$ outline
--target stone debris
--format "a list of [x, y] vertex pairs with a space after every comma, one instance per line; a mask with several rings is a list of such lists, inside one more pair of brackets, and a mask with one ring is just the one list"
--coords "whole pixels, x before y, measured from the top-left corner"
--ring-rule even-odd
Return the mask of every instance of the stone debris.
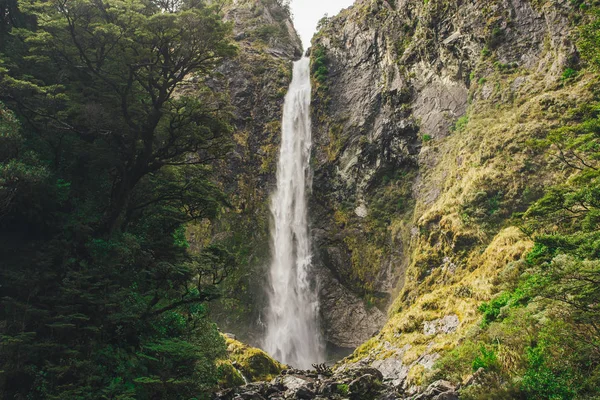
[[292, 369], [284, 370], [281, 375], [269, 382], [252, 383], [247, 385], [231, 389], [226, 389], [214, 394], [213, 400], [323, 400], [327, 399], [346, 400], [458, 400], [458, 388], [446, 381], [437, 381], [430, 385], [423, 392], [410, 395], [384, 378], [384, 374], [378, 369], [363, 363], [343, 366], [330, 376], [320, 374], [316, 371], [307, 371]]

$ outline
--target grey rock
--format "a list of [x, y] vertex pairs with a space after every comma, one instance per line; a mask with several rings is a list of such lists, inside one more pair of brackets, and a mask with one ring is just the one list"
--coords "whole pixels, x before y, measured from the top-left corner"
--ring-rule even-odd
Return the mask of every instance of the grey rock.
[[287, 391], [294, 391], [306, 385], [312, 381], [306, 377], [302, 377], [294, 375], [285, 375], [281, 380], [281, 382]]
[[375, 375], [365, 374], [354, 380], [349, 384], [349, 395], [351, 399], [358, 399], [356, 400], [364, 399], [367, 395], [372, 394], [377, 392], [380, 387], [381, 383], [377, 381], [378, 379]]
[[[439, 166], [442, 153], [436, 144], [452, 133], [451, 128], [459, 117], [464, 115], [470, 100], [475, 108], [480, 101], [493, 101], [501, 95], [493, 83], [479, 83], [480, 78], [491, 78], [494, 73], [492, 61], [481, 61], [484, 46], [491, 48], [500, 63], [515, 65], [532, 73], [540, 73], [550, 86], [556, 83], [565, 67], [576, 56], [567, 15], [571, 7], [568, 1], [554, 0], [541, 5], [525, 0], [491, 2], [485, 11], [478, 2], [444, 2], [443, 8], [423, 7], [423, 0], [376, 1], [360, 0], [348, 10], [330, 19], [312, 44], [324, 50], [328, 70], [326, 104], [316, 97], [313, 105], [317, 114], [313, 120], [314, 154], [314, 185], [311, 207], [312, 224], [316, 233], [315, 250], [317, 268], [330, 270], [338, 283], [355, 292], [356, 271], [364, 265], [352, 265], [361, 257], [354, 257], [344, 240], [348, 232], [364, 232], [364, 221], [374, 211], [369, 196], [382, 185], [385, 172], [399, 168], [413, 168], [415, 177], [411, 184], [416, 205], [430, 205], [438, 199], [447, 183], [448, 176], [427, 174]], [[404, 249], [403, 238], [390, 238], [380, 248], [385, 254], [369, 283], [381, 299], [382, 311], [401, 286], [409, 255]], [[369, 330], [358, 324], [350, 324], [346, 334], [341, 327], [349, 321], [348, 313], [340, 313], [340, 308], [322, 308], [329, 342], [350, 344], [354, 336], [364, 337]], [[355, 211], [344, 227], [331, 217], [343, 206]], [[535, 80], [518, 76], [506, 92], [524, 91]], [[451, 321], [445, 326], [429, 325], [427, 331], [431, 334], [454, 332], [458, 325]], [[424, 135], [431, 136], [431, 143], [422, 143]], [[451, 273], [456, 269], [450, 262], [446, 269]], [[328, 307], [335, 303], [331, 298], [325, 300]]]
[[432, 353], [434, 354], [425, 354], [420, 357], [417, 361], [418, 363], [427, 369], [432, 369], [435, 363], [441, 356], [437, 353]]
[[385, 314], [376, 307], [367, 308], [364, 302], [338, 281], [328, 269], [321, 269], [317, 274], [319, 289], [321, 316], [321, 326], [328, 341], [340, 347], [354, 348], [370, 338], [385, 324]]
[[342, 382], [334, 381], [327, 381], [319, 386], [317, 393], [320, 395], [326, 396], [330, 396], [336, 393], [338, 387], [341, 383]]
[[423, 331], [425, 335], [434, 335], [440, 333], [446, 334], [454, 332], [459, 328], [460, 322], [458, 316], [453, 314], [454, 315], [449, 315], [439, 319], [424, 322], [424, 327]]
[[339, 380], [343, 380], [340, 378], [352, 379], [356, 379], [366, 375], [372, 375], [376, 380], [381, 381], [383, 380], [383, 375], [380, 370], [366, 363], [357, 363], [355, 364], [349, 364], [341, 366], [336, 372], [333, 378]]
[[394, 386], [401, 386], [404, 382], [408, 376], [408, 373], [410, 369], [410, 366], [404, 365], [400, 357], [390, 357], [384, 360], [377, 360], [372, 363], [373, 367], [379, 369], [382, 373], [384, 381], [389, 383]]
[[310, 400], [315, 398], [315, 393], [311, 390], [306, 387], [300, 387], [295, 391], [294, 398], [297, 399]]
[[266, 400], [263, 396], [256, 392], [249, 391], [249, 392], [240, 393], [233, 398], [233, 400]]

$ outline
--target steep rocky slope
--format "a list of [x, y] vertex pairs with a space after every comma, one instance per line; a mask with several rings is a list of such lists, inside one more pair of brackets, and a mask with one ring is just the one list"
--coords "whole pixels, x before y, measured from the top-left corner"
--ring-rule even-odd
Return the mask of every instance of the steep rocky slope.
[[[361, 0], [335, 17], [321, 21], [321, 30], [314, 40], [311, 55], [315, 95], [313, 100], [315, 148], [312, 212], [318, 260], [344, 286], [361, 295], [367, 305], [389, 311], [389, 319], [378, 335], [359, 348], [345, 363], [365, 362], [380, 369], [387, 380], [401, 387], [417, 387], [442, 353], [454, 347], [479, 319], [477, 307], [497, 292], [499, 274], [509, 262], [520, 259], [532, 246], [531, 240], [509, 222], [513, 212], [523, 211], [543, 193], [543, 189], [570, 174], [557, 162], [528, 145], [529, 139], [540, 138], [560, 124], [565, 111], [591, 100], [590, 74], [577, 74], [579, 58], [576, 46], [577, 23], [582, 17], [579, 1], [525, 1]], [[331, 307], [325, 292], [323, 307]]]

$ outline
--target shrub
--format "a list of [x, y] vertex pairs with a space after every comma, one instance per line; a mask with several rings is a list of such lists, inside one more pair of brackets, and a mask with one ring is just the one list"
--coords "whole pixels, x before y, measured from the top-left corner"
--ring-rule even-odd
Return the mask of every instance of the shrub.
[[478, 371], [481, 367], [487, 371], [499, 371], [501, 367], [497, 356], [495, 351], [486, 349], [486, 347], [482, 345], [480, 348], [480, 355], [475, 358], [472, 363], [472, 368], [473, 372]]
[[546, 362], [545, 347], [543, 342], [537, 346], [528, 348], [527, 351], [529, 366], [523, 377], [521, 385], [522, 389], [527, 395], [527, 399], [538, 400], [569, 400], [574, 398], [576, 393], [572, 386], [573, 382], [572, 372], [568, 370], [561, 373], [557, 373], [550, 368]]
[[511, 297], [511, 292], [504, 292], [499, 296], [489, 302], [481, 304], [478, 310], [483, 313], [481, 325], [482, 327], [486, 327], [492, 322], [497, 320], [501, 313], [501, 309], [509, 304]]
[[563, 72], [561, 78], [563, 80], [567, 80], [576, 77], [578, 74], [579, 73], [575, 70], [571, 68], [566, 68]]
[[320, 45], [318, 45], [313, 48], [311, 55], [312, 57], [312, 62], [311, 67], [312, 75], [315, 81], [322, 85], [326, 83], [329, 72], [327, 66], [327, 62], [326, 51], [324, 47]]

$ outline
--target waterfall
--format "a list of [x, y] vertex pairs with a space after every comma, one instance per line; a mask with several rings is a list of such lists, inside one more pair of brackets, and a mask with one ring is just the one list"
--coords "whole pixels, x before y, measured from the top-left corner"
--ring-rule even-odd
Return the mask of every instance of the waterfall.
[[311, 91], [309, 71], [309, 59], [306, 57], [294, 63], [293, 78], [285, 99], [282, 126], [282, 138], [277, 173], [277, 188], [271, 200], [271, 210], [273, 217], [273, 224], [271, 232], [272, 248], [272, 258], [270, 270], [270, 280], [269, 307], [267, 311], [267, 329], [264, 346], [271, 355], [283, 363], [299, 368], [308, 369], [312, 363], [323, 362], [323, 345], [318, 322], [318, 300], [314, 280], [311, 280], [311, 250], [307, 219], [307, 192], [310, 188], [310, 172], [311, 132], [310, 109]]

